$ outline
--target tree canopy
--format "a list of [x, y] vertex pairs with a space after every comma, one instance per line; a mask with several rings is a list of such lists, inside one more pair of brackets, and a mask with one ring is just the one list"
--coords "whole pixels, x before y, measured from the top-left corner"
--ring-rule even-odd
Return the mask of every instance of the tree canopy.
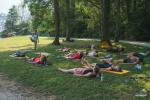
[[[112, 39], [116, 41], [116, 42], [120, 40], [121, 39], [136, 40], [140, 40], [149, 41], [150, 37], [149, 32], [150, 34], [150, 28], [149, 30], [150, 22], [150, 10], [149, 5], [150, 7], [150, 1], [146, 0], [92, 0], [24, 0], [24, 2], [29, 8], [30, 13], [32, 17], [31, 19], [32, 25], [31, 23], [31, 27], [34, 31], [36, 29], [40, 32], [50, 32], [51, 36], [56, 36], [58, 40], [59, 35], [60, 36], [65, 36], [67, 41], [71, 41], [70, 40], [71, 37], [88, 38], [98, 38], [102, 40], [110, 41]], [[7, 30], [10, 30], [15, 25], [16, 19], [12, 20], [14, 21], [8, 19], [5, 26]], [[14, 7], [9, 11], [8, 17], [17, 16], [17, 14]]]

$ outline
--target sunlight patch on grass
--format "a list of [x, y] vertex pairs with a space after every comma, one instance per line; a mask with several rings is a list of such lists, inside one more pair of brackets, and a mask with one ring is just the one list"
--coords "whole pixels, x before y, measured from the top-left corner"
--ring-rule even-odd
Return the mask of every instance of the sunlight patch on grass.
[[[21, 49], [33, 48], [34, 46], [34, 44], [30, 41], [29, 37], [23, 36], [16, 36], [14, 37], [8, 38], [0, 40], [0, 52], [5, 51], [13, 51]], [[43, 46], [51, 43], [53, 41], [47, 38], [39, 38], [40, 43], [38, 44], [41, 46]]]
[[145, 83], [144, 85], [145, 89], [149, 90], [150, 92], [150, 83]]

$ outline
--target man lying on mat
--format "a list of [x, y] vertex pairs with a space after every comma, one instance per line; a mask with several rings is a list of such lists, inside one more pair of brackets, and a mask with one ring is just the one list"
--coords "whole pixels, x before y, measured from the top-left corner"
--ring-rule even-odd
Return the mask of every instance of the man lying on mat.
[[90, 64], [85, 58], [81, 60], [81, 64], [84, 66], [82, 67], [91, 68], [93, 67], [100, 68], [100, 70], [114, 71], [122, 72], [122, 69], [116, 65], [118, 64], [116, 63], [115, 63], [111, 60], [113, 59], [105, 59], [103, 63], [99, 64], [101, 63], [94, 63]]

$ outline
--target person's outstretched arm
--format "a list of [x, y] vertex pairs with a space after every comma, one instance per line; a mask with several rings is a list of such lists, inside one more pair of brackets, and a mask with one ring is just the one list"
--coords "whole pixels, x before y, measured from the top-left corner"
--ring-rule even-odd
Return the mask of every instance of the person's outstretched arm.
[[60, 71], [65, 73], [69, 73], [73, 74], [74, 73], [74, 69], [68, 69], [58, 68], [59, 71], [60, 69]]

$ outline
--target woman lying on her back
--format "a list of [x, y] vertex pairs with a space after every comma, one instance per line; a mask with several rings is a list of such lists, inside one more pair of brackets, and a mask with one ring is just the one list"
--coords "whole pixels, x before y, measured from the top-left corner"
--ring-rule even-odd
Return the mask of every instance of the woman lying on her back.
[[69, 69], [65, 69], [59, 68], [59, 70], [65, 73], [69, 73], [74, 75], [77, 76], [86, 77], [90, 78], [97, 77], [97, 76], [99, 72], [99, 68], [95, 67], [91, 68], [77, 68]]

